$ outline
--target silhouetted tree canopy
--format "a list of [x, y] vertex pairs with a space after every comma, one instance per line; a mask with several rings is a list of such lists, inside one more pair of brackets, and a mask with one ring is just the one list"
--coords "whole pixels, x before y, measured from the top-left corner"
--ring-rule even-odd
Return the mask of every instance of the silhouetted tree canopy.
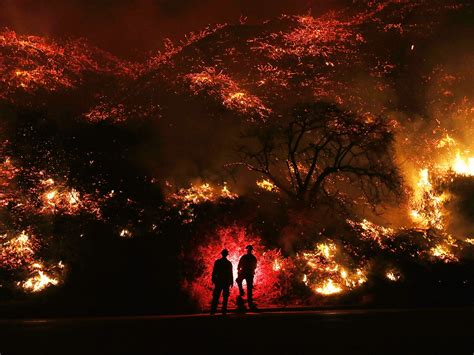
[[389, 125], [383, 117], [361, 116], [324, 102], [318, 102], [295, 106], [285, 117], [278, 117], [251, 128], [246, 132], [239, 150], [242, 156], [242, 163], [251, 170], [260, 173], [280, 190], [293, 199], [313, 205], [326, 198], [343, 201], [356, 192], [357, 196], [372, 204], [380, 202], [382, 196], [399, 191], [401, 178], [394, 164], [392, 148], [393, 136]]

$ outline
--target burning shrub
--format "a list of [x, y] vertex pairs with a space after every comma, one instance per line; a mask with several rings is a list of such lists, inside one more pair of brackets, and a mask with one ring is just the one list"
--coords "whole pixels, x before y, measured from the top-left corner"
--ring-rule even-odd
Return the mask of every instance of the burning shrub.
[[315, 250], [301, 253], [298, 257], [298, 261], [301, 265], [299, 269], [303, 270], [302, 282], [314, 292], [324, 296], [338, 294], [353, 289], [362, 285], [367, 281], [366, 272], [363, 265], [356, 269], [352, 270], [342, 264], [341, 259], [341, 252], [334, 242], [323, 242], [316, 245]]
[[17, 281], [16, 285], [21, 288], [26, 292], [39, 292], [51, 285], [58, 285], [61, 277], [64, 266], [62, 263], [45, 265], [42, 260], [38, 257], [37, 253], [40, 248], [40, 239], [24, 231], [16, 236], [10, 237], [7, 235], [0, 236], [0, 268], [4, 270], [8, 270], [11, 275], [15, 278], [21, 277], [25, 275], [29, 275], [25, 281]]
[[0, 32], [0, 51], [2, 58], [0, 62], [0, 68], [2, 88], [0, 92], [0, 99], [12, 99], [15, 92], [20, 91], [34, 93], [40, 90], [52, 92], [79, 86], [87, 73], [117, 75], [115, 76], [129, 75], [136, 69], [107, 53], [95, 48], [80, 40], [60, 44], [43, 37], [18, 35], [13, 31], [4, 30]]

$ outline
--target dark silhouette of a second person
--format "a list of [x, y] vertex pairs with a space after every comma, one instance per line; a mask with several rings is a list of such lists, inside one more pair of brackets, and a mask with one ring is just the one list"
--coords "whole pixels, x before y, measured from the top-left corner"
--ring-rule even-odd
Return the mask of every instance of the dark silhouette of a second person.
[[240, 296], [244, 296], [244, 292], [242, 284], [243, 280], [247, 281], [246, 282], [247, 288], [247, 301], [251, 309], [256, 309], [255, 305], [253, 301], [253, 286], [254, 276], [257, 265], [257, 261], [256, 257], [252, 254], [253, 248], [251, 245], [246, 246], [247, 253], [242, 256], [239, 261], [238, 266], [238, 276], [236, 280], [239, 288]]
[[214, 285], [213, 297], [211, 305], [211, 314], [215, 314], [219, 302], [220, 294], [223, 293], [222, 312], [224, 314], [226, 314], [229, 295], [230, 291], [229, 288], [233, 286], [233, 277], [232, 264], [227, 258], [229, 253], [227, 249], [223, 249], [221, 253], [222, 256], [223, 257], [215, 261], [212, 274], [212, 281]]

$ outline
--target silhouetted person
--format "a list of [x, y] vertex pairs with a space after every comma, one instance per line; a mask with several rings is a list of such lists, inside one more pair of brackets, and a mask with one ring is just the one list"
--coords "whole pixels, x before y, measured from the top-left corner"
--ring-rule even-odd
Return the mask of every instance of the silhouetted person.
[[229, 294], [229, 288], [233, 286], [233, 277], [232, 264], [227, 258], [229, 253], [227, 249], [223, 249], [221, 253], [222, 256], [223, 257], [215, 261], [212, 274], [212, 281], [214, 285], [213, 297], [211, 305], [211, 314], [215, 314], [221, 293], [223, 294], [222, 311], [223, 314], [226, 314], [227, 310], [227, 306]]
[[238, 276], [236, 280], [239, 288], [240, 295], [241, 297], [245, 294], [243, 288], [242, 283], [244, 279], [246, 281], [247, 289], [247, 300], [250, 308], [255, 308], [253, 301], [253, 282], [255, 271], [257, 265], [257, 261], [256, 257], [252, 254], [253, 248], [251, 245], [246, 246], [247, 254], [243, 255], [240, 259], [238, 265]]

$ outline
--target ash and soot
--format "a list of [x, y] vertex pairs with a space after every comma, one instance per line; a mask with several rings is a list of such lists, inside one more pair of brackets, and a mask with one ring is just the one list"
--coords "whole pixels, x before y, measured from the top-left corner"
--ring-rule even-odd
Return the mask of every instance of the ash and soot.
[[[225, 247], [236, 278], [238, 261], [250, 244], [258, 261], [254, 282], [254, 300], [259, 307], [347, 306], [472, 305], [474, 286], [474, 65], [474, 4], [469, 1], [428, 0], [398, 1], [356, 0], [316, 12], [310, 11], [232, 21], [199, 28], [180, 39], [172, 39], [145, 55], [124, 55], [124, 49], [100, 48], [101, 42], [67, 35], [28, 33], [14, 21], [0, 31], [0, 299], [7, 304], [40, 304], [43, 312], [67, 312], [74, 303], [74, 312], [137, 313], [167, 313], [209, 311], [212, 294], [211, 269]], [[233, 287], [229, 299], [229, 308], [237, 307], [238, 287]]]

